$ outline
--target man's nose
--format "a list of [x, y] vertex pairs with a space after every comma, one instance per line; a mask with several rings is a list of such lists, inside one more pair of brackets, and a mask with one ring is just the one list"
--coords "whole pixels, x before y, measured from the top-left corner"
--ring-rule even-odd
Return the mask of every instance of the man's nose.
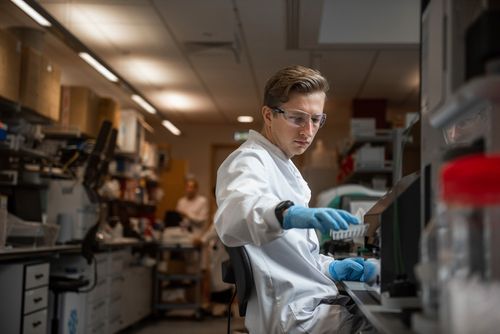
[[309, 118], [303, 123], [302, 127], [303, 131], [301, 132], [305, 133], [310, 134], [314, 133], [315, 128], [314, 126], [311, 118]]

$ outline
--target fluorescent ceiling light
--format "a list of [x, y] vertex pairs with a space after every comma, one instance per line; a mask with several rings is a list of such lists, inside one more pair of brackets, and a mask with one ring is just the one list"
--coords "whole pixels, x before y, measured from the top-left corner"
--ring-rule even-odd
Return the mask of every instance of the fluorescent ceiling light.
[[253, 117], [251, 116], [238, 116], [237, 119], [238, 122], [243, 123], [252, 123], [253, 121]]
[[181, 133], [182, 132], [169, 121], [168, 120], [164, 120], [162, 123], [162, 125], [166, 128], [173, 134], [177, 136], [179, 136]]
[[39, 24], [42, 26], [46, 27], [50, 27], [51, 23], [36, 11], [30, 6], [22, 0], [11, 0], [13, 3], [28, 15]]
[[89, 54], [85, 52], [80, 52], [79, 55], [84, 60], [101, 74], [108, 80], [113, 82], [117, 82], [119, 78], [115, 75], [104, 66], [101, 64], [94, 58]]
[[150, 113], [153, 114], [154, 114], [156, 113], [156, 109], [147, 102], [140, 96], [136, 94], [133, 94], [131, 97], [133, 101], [134, 101], [145, 110]]
[[185, 109], [189, 108], [190, 104], [189, 100], [185, 95], [178, 93], [169, 93], [167, 97], [167, 100], [170, 106], [177, 109]]

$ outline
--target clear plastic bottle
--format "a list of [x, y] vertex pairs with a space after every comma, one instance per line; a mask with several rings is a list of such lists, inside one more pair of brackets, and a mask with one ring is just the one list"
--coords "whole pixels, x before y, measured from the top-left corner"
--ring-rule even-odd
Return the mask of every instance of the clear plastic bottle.
[[439, 219], [443, 227], [443, 233], [439, 234], [438, 243], [438, 280], [441, 287], [439, 313], [441, 330], [445, 333], [455, 333], [457, 319], [463, 319], [464, 315], [460, 313], [469, 306], [457, 304], [457, 296], [464, 293], [453, 288], [460, 284], [471, 282], [487, 282], [493, 280], [500, 280], [498, 258], [494, 258], [500, 249], [500, 235], [497, 231], [500, 218], [500, 155], [474, 155], [457, 159], [444, 165], [441, 171], [440, 182], [440, 199], [445, 207], [445, 212]]
[[428, 223], [423, 232], [420, 242], [420, 262], [416, 268], [421, 284], [421, 292], [423, 312], [426, 318], [432, 320], [436, 321], [439, 307], [439, 295], [441, 288], [438, 274], [439, 262], [439, 247], [440, 241], [447, 232], [446, 227], [442, 218], [443, 205], [438, 205], [435, 217]]

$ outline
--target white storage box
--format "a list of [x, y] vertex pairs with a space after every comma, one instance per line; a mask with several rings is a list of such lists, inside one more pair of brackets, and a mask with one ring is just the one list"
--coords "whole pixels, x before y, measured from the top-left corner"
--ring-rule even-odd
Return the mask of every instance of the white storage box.
[[374, 147], [366, 144], [357, 151], [356, 154], [355, 164], [357, 168], [369, 167], [372, 168], [383, 168], [385, 161], [385, 147], [379, 146]]
[[120, 152], [139, 155], [142, 146], [145, 139], [145, 131], [143, 125], [142, 127], [143, 117], [137, 111], [133, 110], [122, 110], [120, 116], [120, 123], [117, 141]]
[[376, 130], [376, 123], [375, 118], [352, 118], [351, 121], [351, 136], [355, 137], [358, 136], [375, 136]]

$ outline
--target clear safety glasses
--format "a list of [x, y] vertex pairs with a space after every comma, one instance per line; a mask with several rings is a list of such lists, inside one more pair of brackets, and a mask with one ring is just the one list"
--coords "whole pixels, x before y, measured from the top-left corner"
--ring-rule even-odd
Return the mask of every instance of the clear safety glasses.
[[284, 118], [292, 125], [299, 127], [305, 127], [310, 121], [315, 128], [319, 128], [323, 126], [326, 120], [326, 114], [322, 113], [321, 114], [311, 115], [305, 112], [296, 110], [290, 111], [286, 111], [278, 107], [273, 107], [272, 110], [277, 113], [283, 114]]

